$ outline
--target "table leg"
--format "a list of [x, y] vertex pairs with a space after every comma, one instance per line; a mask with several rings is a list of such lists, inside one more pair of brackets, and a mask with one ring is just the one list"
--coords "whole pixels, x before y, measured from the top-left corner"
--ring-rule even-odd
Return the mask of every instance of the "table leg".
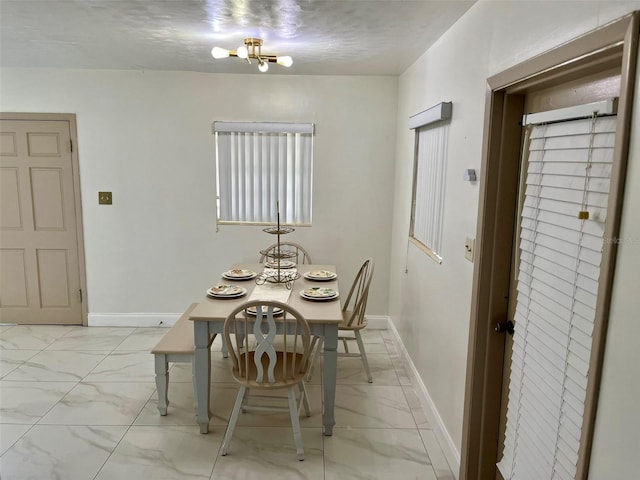
[[324, 331], [324, 350], [323, 373], [324, 407], [323, 416], [324, 436], [331, 436], [335, 422], [334, 412], [335, 406], [336, 381], [337, 375], [337, 355], [338, 325], [326, 325]]
[[200, 433], [208, 433], [208, 427], [210, 416], [209, 406], [210, 404], [210, 373], [211, 369], [209, 349], [209, 331], [208, 322], [204, 321], [194, 321], [194, 341], [195, 345], [194, 362], [195, 375], [194, 377], [197, 406], [197, 421], [200, 427]]

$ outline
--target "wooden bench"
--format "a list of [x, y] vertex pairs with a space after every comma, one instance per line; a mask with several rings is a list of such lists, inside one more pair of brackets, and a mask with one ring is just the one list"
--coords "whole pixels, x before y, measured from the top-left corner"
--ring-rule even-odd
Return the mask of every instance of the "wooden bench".
[[[191, 363], [193, 372], [195, 344], [194, 343], [194, 332], [193, 321], [189, 320], [189, 315], [198, 303], [194, 303], [189, 306], [185, 312], [169, 330], [151, 351], [155, 358], [155, 374], [158, 397], [158, 409], [161, 416], [167, 415], [167, 408], [169, 404], [168, 395], [169, 373], [169, 363], [181, 362], [182, 363]], [[209, 347], [216, 336], [214, 334], [209, 341]], [[194, 384], [194, 399], [196, 399], [195, 388], [195, 381]]]

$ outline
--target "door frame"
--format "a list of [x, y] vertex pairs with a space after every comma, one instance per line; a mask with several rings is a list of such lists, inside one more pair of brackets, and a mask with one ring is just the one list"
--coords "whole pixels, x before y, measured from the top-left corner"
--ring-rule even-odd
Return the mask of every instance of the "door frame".
[[[632, 107], [637, 64], [640, 11], [636, 11], [606, 25], [493, 76], [487, 80], [482, 162], [476, 240], [476, 260], [473, 278], [460, 470], [460, 480], [495, 478], [497, 458], [505, 337], [494, 332], [495, 324], [507, 320], [507, 314], [513, 233], [516, 212], [520, 149], [520, 123], [524, 107], [524, 94], [528, 91], [541, 89], [575, 79], [598, 70], [619, 66], [621, 74], [618, 117], [608, 210], [604, 238], [616, 239], [619, 231], [629, 146]], [[617, 247], [615, 240], [604, 243], [584, 414], [576, 479], [587, 479], [588, 473], [599, 392]]]
[[44, 121], [64, 121], [68, 123], [71, 142], [71, 161], [74, 193], [76, 232], [80, 287], [82, 291], [81, 314], [82, 326], [88, 326], [88, 306], [86, 276], [86, 271], [82, 214], [82, 206], [80, 184], [80, 176], [78, 150], [77, 133], [76, 115], [69, 113], [26, 113], [0, 112], [0, 120]]

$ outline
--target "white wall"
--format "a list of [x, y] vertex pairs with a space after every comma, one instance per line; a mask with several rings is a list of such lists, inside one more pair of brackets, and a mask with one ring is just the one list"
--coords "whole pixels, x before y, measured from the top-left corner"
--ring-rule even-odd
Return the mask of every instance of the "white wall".
[[[117, 318], [135, 313], [179, 313], [190, 303], [201, 299], [205, 291], [235, 261], [258, 261], [258, 251], [276, 240], [258, 227], [221, 226], [218, 233], [215, 228], [215, 167], [211, 126], [212, 120], [281, 121], [312, 122], [316, 124], [314, 172], [313, 227], [298, 229], [286, 238], [306, 246], [316, 263], [335, 263], [347, 289], [363, 259], [371, 255], [377, 262], [379, 275], [373, 280], [368, 314], [387, 315], [389, 254], [397, 90], [397, 77], [361, 77], [250, 75], [220, 75], [179, 72], [58, 70], [48, 69], [2, 69], [0, 79], [0, 110], [6, 112], [53, 112], [76, 113], [77, 119], [90, 320], [102, 316]], [[98, 206], [97, 191], [113, 191], [113, 206]]]
[[[475, 236], [479, 186], [462, 181], [463, 169], [476, 168], [480, 174], [486, 86], [486, 78], [640, 7], [640, 2], [562, 1], [479, 1], [446, 34], [400, 77], [390, 279], [390, 316], [444, 424], [452, 450], [445, 452], [453, 463], [458, 462], [461, 440], [473, 265], [464, 259], [465, 235]], [[625, 234], [637, 242], [621, 247], [620, 263], [630, 262], [617, 272], [600, 412], [592, 461], [595, 478], [614, 478], [603, 474], [614, 465], [628, 476], [615, 474], [615, 478], [630, 478], [637, 473], [640, 417], [626, 398], [629, 388], [638, 395], [640, 380], [636, 367], [638, 355], [633, 343], [638, 336], [624, 335], [627, 330], [638, 332], [638, 327], [631, 313], [639, 310], [637, 289], [640, 284], [637, 249], [640, 242], [640, 218], [631, 212], [640, 192], [640, 146], [632, 150], [625, 214]], [[412, 245], [407, 246], [410, 206], [414, 135], [408, 128], [407, 117], [442, 101], [453, 101], [453, 116], [450, 129], [446, 187], [443, 262], [440, 266]], [[627, 447], [618, 452], [613, 451], [612, 440]], [[621, 406], [624, 413], [615, 410]]]

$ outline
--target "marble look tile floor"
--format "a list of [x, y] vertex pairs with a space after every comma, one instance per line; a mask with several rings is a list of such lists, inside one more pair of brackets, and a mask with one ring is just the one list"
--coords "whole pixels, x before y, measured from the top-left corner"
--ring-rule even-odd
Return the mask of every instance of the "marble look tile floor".
[[302, 462], [297, 461], [288, 413], [247, 413], [240, 416], [227, 457], [218, 453], [238, 388], [230, 374], [230, 360], [221, 357], [219, 338], [214, 342], [212, 360], [212, 416], [209, 435], [200, 435], [194, 413], [194, 398], [189, 364], [174, 364], [170, 372], [168, 416], [158, 416], [151, 349], [167, 330], [160, 328], [121, 328], [50, 326], [0, 326], [0, 331], [0, 476], [3, 480], [50, 479], [76, 480], [139, 478], [174, 479], [316, 479], [320, 480], [395, 479], [454, 480], [453, 476], [404, 370], [387, 331], [367, 329], [363, 334], [375, 383], [368, 384], [359, 359], [339, 358], [334, 433], [330, 438], [322, 436], [322, 403], [321, 370], [317, 368], [308, 386], [312, 416], [300, 418], [306, 459]]

